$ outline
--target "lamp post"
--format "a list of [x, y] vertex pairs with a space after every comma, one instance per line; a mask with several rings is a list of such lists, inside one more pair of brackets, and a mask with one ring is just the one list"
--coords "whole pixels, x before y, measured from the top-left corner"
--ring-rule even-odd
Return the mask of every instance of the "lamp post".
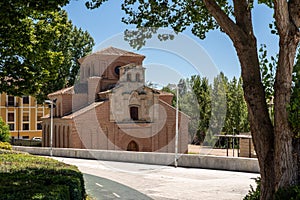
[[179, 129], [178, 124], [179, 118], [178, 120], [179, 116], [179, 104], [178, 106], [179, 102], [179, 86], [182, 86], [179, 84], [172, 84], [169, 86], [175, 87], [176, 89], [176, 122], [174, 123], [176, 123], [175, 127], [176, 125], [175, 134], [175, 155], [174, 166], [177, 167], [178, 165], [178, 145]]
[[178, 165], [178, 106], [179, 90], [178, 85], [176, 85], [176, 124], [175, 139], [175, 161], [174, 163], [176, 168]]
[[45, 103], [50, 104], [50, 155], [52, 158], [53, 154], [53, 111], [54, 105], [56, 101], [56, 99], [52, 101], [50, 100], [46, 100]]

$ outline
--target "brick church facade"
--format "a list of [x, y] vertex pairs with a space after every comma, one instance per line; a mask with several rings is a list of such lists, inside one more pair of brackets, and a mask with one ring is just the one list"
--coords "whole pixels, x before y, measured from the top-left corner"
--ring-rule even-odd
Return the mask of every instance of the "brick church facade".
[[[77, 148], [111, 150], [121, 150], [151, 152], [175, 152], [176, 109], [171, 104], [173, 95], [162, 91], [145, 86], [145, 69], [142, 65], [145, 56], [112, 47], [109, 47], [80, 59], [80, 81], [72, 87], [66, 88], [55, 92], [48, 95], [50, 101], [56, 99], [56, 106], [53, 112], [53, 147], [66, 148]], [[188, 148], [188, 126], [189, 118], [183, 113], [179, 112], [179, 125], [178, 152], [182, 153], [186, 153]], [[43, 117], [43, 146], [47, 147], [50, 146], [50, 115]]]

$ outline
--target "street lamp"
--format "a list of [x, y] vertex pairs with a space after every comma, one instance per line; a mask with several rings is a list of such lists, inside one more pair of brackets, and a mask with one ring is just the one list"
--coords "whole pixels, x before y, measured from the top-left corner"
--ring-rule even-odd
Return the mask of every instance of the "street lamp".
[[45, 100], [45, 103], [50, 104], [50, 155], [52, 158], [53, 154], [53, 148], [52, 150], [53, 144], [53, 109], [57, 99], [52, 100], [54, 101], [49, 100]]
[[176, 123], [175, 127], [176, 125], [175, 134], [175, 155], [174, 166], [177, 167], [178, 165], [178, 145], [179, 129], [178, 124], [179, 112], [179, 108], [178, 104], [179, 100], [179, 86], [181, 86], [180, 84], [176, 85], [174, 84], [169, 85], [176, 88]]
[[176, 124], [175, 143], [175, 167], [179, 166], [178, 165], [178, 105], [179, 93], [179, 89], [177, 84], [176, 86]]

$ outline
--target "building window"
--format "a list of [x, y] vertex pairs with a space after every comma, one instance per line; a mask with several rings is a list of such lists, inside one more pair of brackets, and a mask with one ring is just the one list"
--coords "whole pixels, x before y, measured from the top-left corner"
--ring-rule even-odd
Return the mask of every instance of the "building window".
[[9, 128], [10, 131], [14, 131], [15, 129], [14, 124], [8, 124]]
[[22, 97], [23, 101], [23, 104], [29, 104], [29, 96], [24, 96]]
[[114, 69], [115, 74], [118, 75], [120, 74], [120, 66], [116, 66]]
[[22, 125], [23, 129], [24, 130], [29, 130], [29, 123], [23, 123], [23, 127]]
[[8, 96], [8, 100], [7, 105], [10, 106], [15, 106], [15, 100], [14, 96]]
[[92, 77], [91, 76], [90, 70], [91, 71], [89, 66], [88, 68], [88, 77]]
[[130, 107], [130, 116], [132, 120], [138, 120], [138, 107], [132, 106], [134, 107]]
[[131, 82], [131, 74], [129, 73], [127, 73], [127, 81]]
[[10, 122], [14, 122], [14, 113], [8, 113], [8, 120], [6, 121]]
[[29, 113], [23, 113], [23, 120], [24, 122], [28, 122], [29, 120]]
[[136, 81], [138, 82], [142, 81], [140, 79], [140, 74], [138, 72], [136, 75]]
[[37, 130], [42, 130], [42, 124], [41, 123], [37, 123]]
[[22, 139], [29, 139], [29, 136], [23, 136]]

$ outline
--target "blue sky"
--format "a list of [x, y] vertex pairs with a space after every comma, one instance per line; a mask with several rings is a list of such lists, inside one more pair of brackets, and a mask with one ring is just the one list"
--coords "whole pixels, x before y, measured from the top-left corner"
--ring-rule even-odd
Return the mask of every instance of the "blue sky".
[[[209, 76], [208, 72], [213, 74], [217, 71], [223, 71], [227, 77], [232, 78], [233, 76], [240, 77], [240, 66], [235, 51], [231, 42], [227, 36], [219, 31], [213, 31], [209, 32], [205, 40], [201, 40], [194, 36], [188, 30], [183, 32], [181, 44], [177, 44], [177, 49], [173, 48], [170, 52], [168, 47], [174, 44], [159, 44], [154, 41], [150, 45], [136, 52], [146, 56], [144, 63], [146, 69], [146, 80], [163, 85], [176, 82], [178, 79], [188, 77], [194, 74], [199, 74], [202, 76]], [[99, 9], [89, 10], [84, 5], [84, 1], [73, 1], [64, 8], [67, 10], [69, 18], [76, 26], [88, 31], [94, 39], [96, 45], [94, 49], [95, 51], [108, 46], [113, 46], [127, 50], [133, 50], [123, 42], [118, 41], [122, 36], [123, 30], [134, 28], [134, 26], [129, 26], [121, 22], [121, 18], [125, 15], [120, 6], [120, 1], [109, 1], [103, 4]], [[278, 42], [277, 37], [271, 34], [268, 25], [272, 20], [272, 10], [263, 5], [255, 5], [253, 12], [253, 17], [254, 29], [257, 39], [257, 44], [266, 44], [270, 55], [274, 55], [278, 49]], [[194, 48], [194, 44], [189, 45], [190, 49], [186, 48], [186, 52], [181, 52], [185, 43], [196, 43], [199, 46]], [[189, 54], [194, 56], [187, 56]]]

